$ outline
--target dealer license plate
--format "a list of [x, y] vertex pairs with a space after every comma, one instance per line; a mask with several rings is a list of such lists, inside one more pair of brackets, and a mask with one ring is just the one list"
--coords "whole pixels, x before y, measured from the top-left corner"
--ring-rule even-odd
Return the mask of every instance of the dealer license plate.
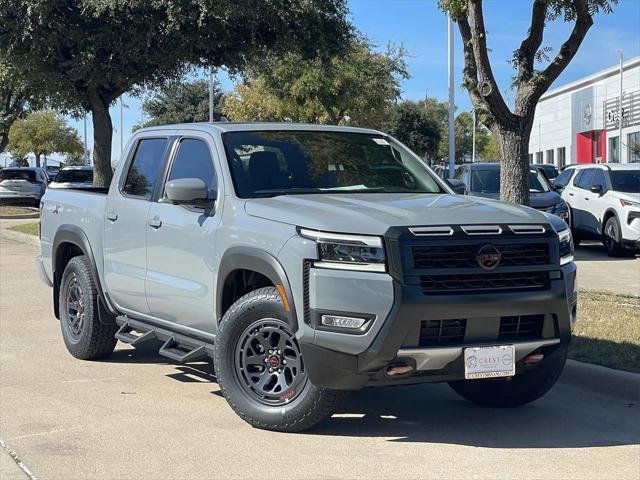
[[503, 346], [493, 346], [466, 348], [464, 351], [465, 375], [465, 379], [475, 379], [515, 376], [515, 349], [513, 345], [505, 345]]

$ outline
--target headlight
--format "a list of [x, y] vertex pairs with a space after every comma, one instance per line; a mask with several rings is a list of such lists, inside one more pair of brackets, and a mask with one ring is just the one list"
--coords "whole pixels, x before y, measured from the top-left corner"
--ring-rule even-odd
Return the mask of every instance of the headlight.
[[314, 263], [315, 267], [351, 270], [382, 272], [386, 271], [384, 250], [381, 237], [331, 233], [305, 229], [299, 229], [300, 236], [313, 240], [317, 243], [319, 260]]
[[626, 199], [620, 199], [620, 202], [623, 207], [633, 207], [640, 208], [640, 202], [631, 201]]
[[564, 265], [569, 263], [574, 260], [574, 247], [572, 239], [571, 231], [568, 229], [562, 231], [558, 234], [559, 238], [559, 249], [560, 265]]
[[567, 203], [563, 201], [555, 205], [553, 210], [552, 213], [563, 219], [568, 225], [569, 222], [569, 211]]

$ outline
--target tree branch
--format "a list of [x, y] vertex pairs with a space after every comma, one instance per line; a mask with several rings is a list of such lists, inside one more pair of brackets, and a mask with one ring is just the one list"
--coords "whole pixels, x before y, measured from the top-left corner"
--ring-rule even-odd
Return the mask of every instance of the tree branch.
[[540, 47], [543, 39], [543, 34], [545, 25], [546, 11], [548, 0], [535, 0], [533, 6], [532, 11], [531, 22], [528, 35], [522, 42], [520, 47], [515, 53], [515, 58], [517, 62], [518, 72], [517, 79], [519, 84], [523, 83], [531, 79], [534, 69], [534, 65], [536, 53]]
[[483, 83], [487, 83], [490, 88], [490, 92], [482, 97], [488, 109], [499, 123], [506, 124], [513, 121], [513, 116], [502, 97], [493, 73], [488, 55], [486, 40], [486, 33], [483, 16], [482, 5], [482, 0], [468, 0], [468, 11], [469, 41], [465, 42], [465, 48], [471, 48], [474, 57], [477, 73], [478, 86]]

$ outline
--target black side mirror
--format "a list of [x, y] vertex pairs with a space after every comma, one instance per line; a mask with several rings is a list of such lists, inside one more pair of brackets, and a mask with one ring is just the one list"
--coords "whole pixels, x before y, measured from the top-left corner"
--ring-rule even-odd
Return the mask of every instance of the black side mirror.
[[593, 185], [590, 187], [590, 191], [599, 195], [602, 195], [604, 190], [602, 185], [598, 184], [597, 185]]
[[453, 189], [456, 194], [465, 194], [466, 188], [466, 187], [465, 183], [460, 180], [456, 179], [445, 179], [445, 180], [449, 186]]

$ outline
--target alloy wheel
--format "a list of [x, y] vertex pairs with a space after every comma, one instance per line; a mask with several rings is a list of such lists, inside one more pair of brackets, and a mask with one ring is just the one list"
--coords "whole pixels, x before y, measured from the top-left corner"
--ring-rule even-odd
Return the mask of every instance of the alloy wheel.
[[76, 340], [80, 339], [85, 318], [85, 314], [83, 290], [81, 285], [76, 275], [72, 274], [67, 287], [66, 304], [65, 308], [67, 313], [66, 319], [70, 335]]

